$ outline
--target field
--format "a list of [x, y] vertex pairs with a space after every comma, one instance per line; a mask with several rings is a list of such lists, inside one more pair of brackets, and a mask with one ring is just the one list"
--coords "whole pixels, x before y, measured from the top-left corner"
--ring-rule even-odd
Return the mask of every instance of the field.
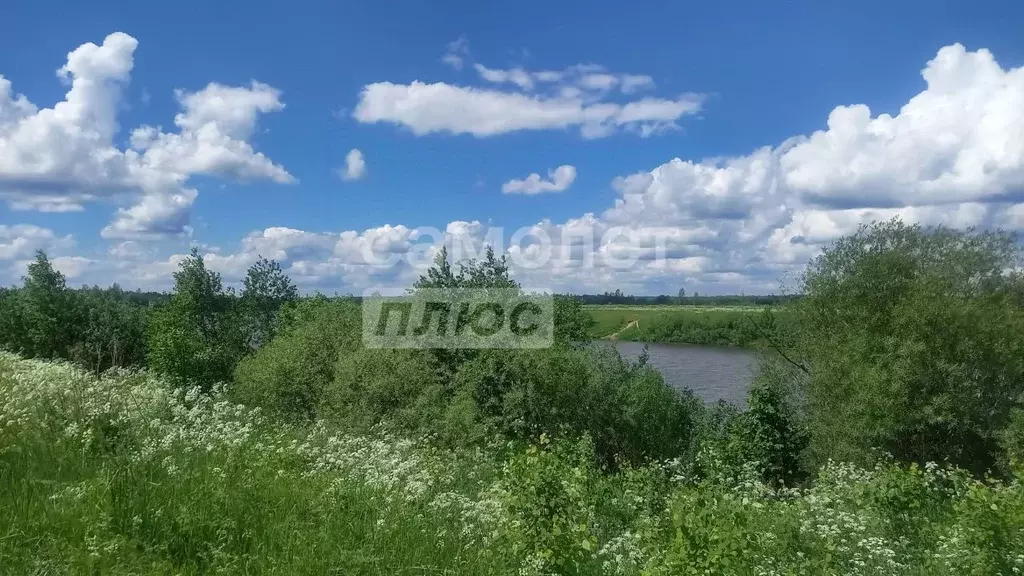
[[742, 346], [752, 347], [757, 345], [762, 338], [753, 323], [764, 308], [753, 306], [731, 306], [655, 305], [644, 306], [588, 305], [583, 307], [594, 321], [590, 329], [590, 337], [600, 339], [616, 339], [653, 342], [672, 342], [711, 345]]

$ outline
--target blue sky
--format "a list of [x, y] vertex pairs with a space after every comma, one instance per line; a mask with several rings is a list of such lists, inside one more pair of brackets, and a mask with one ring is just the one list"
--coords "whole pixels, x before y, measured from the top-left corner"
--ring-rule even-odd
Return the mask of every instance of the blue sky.
[[[305, 290], [356, 292], [379, 285], [405, 285], [419, 273], [403, 256], [414, 246], [430, 248], [419, 226], [446, 231], [437, 241], [483, 242], [488, 231], [500, 227], [509, 256], [527, 258], [528, 245], [508, 246], [513, 232], [528, 226], [557, 246], [574, 246], [570, 231], [592, 238], [591, 246], [563, 251], [539, 264], [516, 267], [527, 284], [579, 291], [675, 292], [680, 286], [709, 293], [774, 291], [826, 243], [867, 220], [895, 215], [932, 224], [1024, 227], [1024, 37], [1019, 33], [1024, 7], [1015, 2], [760, 2], [684, 3], [524, 2], [511, 6], [474, 2], [314, 3], [179, 2], [167, 4], [17, 2], [4, 5], [0, 25], [0, 282], [16, 282], [35, 248], [47, 249], [71, 281], [165, 289], [180, 255], [197, 244], [229, 281], [235, 281], [259, 253], [279, 259]], [[390, 266], [368, 265], [365, 246], [392, 257]], [[358, 150], [365, 168], [342, 177], [351, 150]], [[633, 255], [628, 265], [605, 265], [608, 254]]]

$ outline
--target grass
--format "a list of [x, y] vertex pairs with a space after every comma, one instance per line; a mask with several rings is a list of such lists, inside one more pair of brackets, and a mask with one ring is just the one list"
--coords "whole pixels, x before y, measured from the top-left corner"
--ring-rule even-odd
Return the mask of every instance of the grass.
[[589, 305], [584, 307], [594, 321], [589, 334], [594, 339], [613, 338], [625, 340], [655, 342], [674, 342], [694, 344], [756, 347], [761, 338], [751, 323], [764, 308], [751, 306], [722, 307], [718, 306], [661, 305], [639, 306]]
[[[0, 440], [0, 567], [16, 574], [333, 574], [413, 574], [426, 565], [451, 574], [487, 570], [469, 544], [486, 531], [486, 510], [475, 509], [476, 494], [492, 474], [485, 460], [438, 452], [405, 439], [337, 436], [320, 427], [304, 431], [273, 423], [217, 394], [208, 397], [194, 391], [176, 391], [144, 374], [120, 375], [98, 380], [67, 366], [20, 360], [0, 355]], [[463, 533], [464, 516], [480, 519], [474, 532]]]
[[1024, 568], [1024, 491], [1021, 473], [1010, 483], [974, 480], [962, 471], [932, 465], [908, 468], [884, 464], [872, 469], [829, 463], [806, 489], [775, 489], [761, 483], [753, 465], [731, 466], [710, 446], [692, 462], [660, 462], [611, 474], [595, 469], [590, 443], [541, 440], [529, 448], [496, 442], [483, 450], [446, 451], [425, 442], [388, 436], [345, 436], [322, 425], [293, 427], [231, 402], [221, 388], [208, 395], [174, 388], [145, 373], [117, 372], [98, 378], [66, 365], [26, 360], [0, 352], [0, 574], [238, 574], [620, 574], [1013, 574]]

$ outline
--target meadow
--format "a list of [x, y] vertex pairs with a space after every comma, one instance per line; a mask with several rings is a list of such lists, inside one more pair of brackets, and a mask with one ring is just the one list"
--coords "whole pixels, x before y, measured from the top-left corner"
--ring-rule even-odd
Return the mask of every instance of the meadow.
[[426, 439], [404, 439], [386, 433], [350, 435], [323, 425], [294, 427], [232, 401], [221, 387], [208, 392], [176, 386], [145, 372], [113, 371], [99, 378], [67, 364], [36, 361], [0, 353], [0, 571], [9, 574], [649, 574], [1015, 574], [1024, 567], [1024, 495], [1021, 471], [1007, 481], [973, 479], [967, 472], [931, 463], [920, 467], [881, 462], [870, 468], [828, 462], [805, 489], [766, 485], [753, 463], [734, 466], [710, 445], [690, 461], [668, 460], [611, 472], [595, 467], [590, 443], [539, 437], [535, 443], [493, 445], [481, 450], [443, 450]]
[[761, 315], [765, 307], [751, 306], [672, 305], [584, 305], [584, 309], [593, 321], [588, 334], [595, 339], [618, 339], [631, 341], [684, 343], [701, 345], [755, 347], [764, 343]]

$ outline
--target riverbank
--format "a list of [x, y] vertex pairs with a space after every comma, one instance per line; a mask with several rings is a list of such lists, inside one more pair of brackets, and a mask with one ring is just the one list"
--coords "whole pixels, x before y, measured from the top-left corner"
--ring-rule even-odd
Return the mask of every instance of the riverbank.
[[583, 307], [593, 320], [589, 334], [591, 338], [656, 343], [672, 343], [750, 348], [757, 348], [765, 344], [763, 331], [756, 322], [763, 311], [762, 307], [734, 307], [675, 305], [632, 306], [610, 305], [588, 305]]

